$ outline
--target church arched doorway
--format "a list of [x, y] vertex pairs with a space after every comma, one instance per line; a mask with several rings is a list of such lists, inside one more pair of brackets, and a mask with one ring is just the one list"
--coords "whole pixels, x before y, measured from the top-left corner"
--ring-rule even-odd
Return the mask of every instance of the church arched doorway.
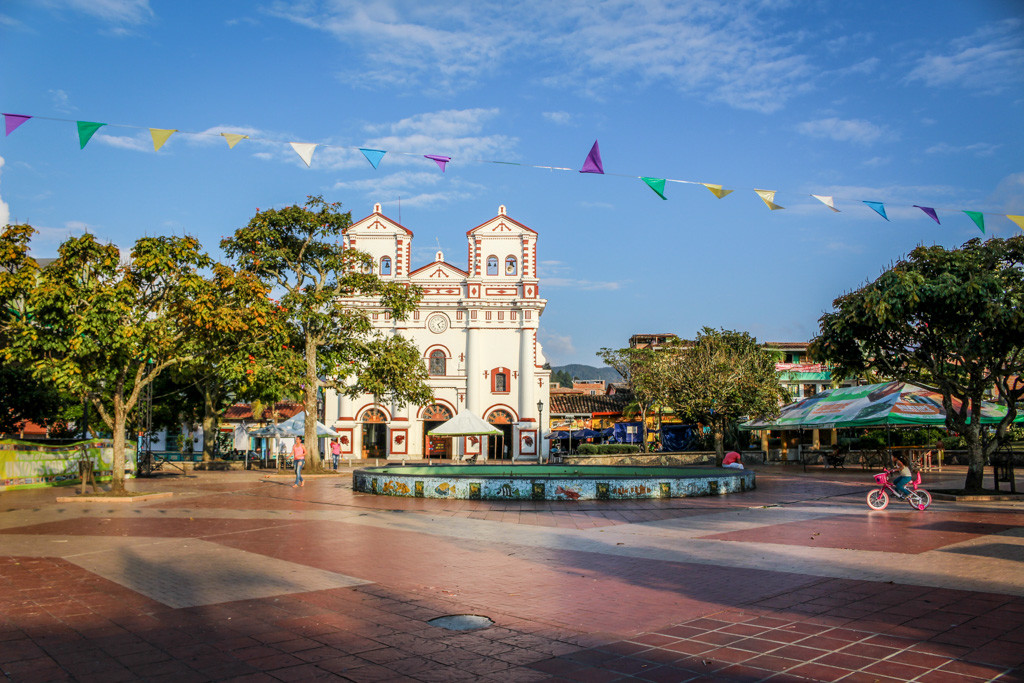
[[375, 408], [371, 408], [364, 412], [362, 418], [362, 447], [364, 459], [387, 458], [386, 437], [386, 417], [383, 412]]
[[512, 430], [513, 416], [507, 410], [497, 409], [488, 414], [487, 422], [501, 431], [502, 435], [491, 435], [487, 437], [488, 445], [488, 460], [512, 460]]
[[430, 437], [428, 433], [453, 417], [451, 411], [443, 405], [434, 404], [423, 410], [423, 459], [450, 459], [452, 437]]

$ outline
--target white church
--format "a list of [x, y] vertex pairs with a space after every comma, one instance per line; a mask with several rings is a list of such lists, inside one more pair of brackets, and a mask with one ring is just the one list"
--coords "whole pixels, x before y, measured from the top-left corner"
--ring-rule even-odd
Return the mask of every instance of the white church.
[[[505, 206], [499, 207], [498, 215], [467, 232], [467, 262], [465, 270], [446, 261], [440, 250], [432, 262], [414, 269], [411, 260], [413, 232], [382, 214], [380, 204], [375, 204], [373, 214], [351, 225], [346, 234], [348, 245], [375, 257], [379, 277], [421, 286], [424, 293], [417, 311], [403, 321], [396, 321], [386, 309], [375, 310], [371, 301], [353, 298], [346, 304], [371, 308], [372, 325], [380, 333], [406, 336], [418, 346], [429, 375], [427, 383], [435, 393], [430, 405], [395, 405], [378, 402], [370, 394], [351, 399], [331, 391], [326, 394], [325, 416], [327, 424], [339, 432], [343, 457], [423, 460], [474, 457], [480, 460], [537, 460], [546, 447], [541, 422], [549, 407], [549, 372], [537, 336], [538, 322], [547, 302], [539, 294], [537, 270], [537, 232], [507, 216]], [[502, 436], [431, 437], [426, 433], [467, 409], [502, 432]]]

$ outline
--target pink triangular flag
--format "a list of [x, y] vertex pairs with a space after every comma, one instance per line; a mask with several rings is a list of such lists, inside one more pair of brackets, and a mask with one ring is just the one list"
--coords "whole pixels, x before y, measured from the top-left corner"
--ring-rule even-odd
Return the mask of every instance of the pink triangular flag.
[[25, 115], [20, 115], [4, 113], [5, 120], [6, 134], [8, 136], [16, 129], [26, 121], [33, 117]]
[[596, 139], [579, 173], [591, 173], [604, 174], [604, 173], [598, 142]]
[[921, 210], [938, 224], [941, 224], [934, 208], [917, 205], [912, 205]]
[[444, 171], [445, 173], [446, 163], [450, 162], [451, 158], [447, 156], [437, 155], [424, 155], [425, 158], [435, 161], [435, 162], [443, 173]]

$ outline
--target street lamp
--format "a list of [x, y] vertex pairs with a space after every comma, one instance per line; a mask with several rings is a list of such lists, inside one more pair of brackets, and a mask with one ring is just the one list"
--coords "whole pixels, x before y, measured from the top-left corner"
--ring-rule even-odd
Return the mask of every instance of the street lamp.
[[544, 404], [542, 400], [539, 400], [537, 404], [538, 412], [539, 415], [538, 420], [538, 461], [546, 465], [546, 458], [543, 458], [544, 453], [543, 452], [544, 445], [543, 436], [543, 410]]

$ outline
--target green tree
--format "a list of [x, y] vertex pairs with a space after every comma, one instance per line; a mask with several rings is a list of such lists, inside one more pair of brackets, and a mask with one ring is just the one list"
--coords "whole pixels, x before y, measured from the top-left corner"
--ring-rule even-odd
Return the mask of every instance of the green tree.
[[[907, 382], [932, 385], [942, 393], [947, 428], [964, 437], [969, 456], [965, 490], [981, 490], [986, 459], [1006, 440], [1011, 422], [1015, 419], [1023, 388], [1013, 382], [1024, 370], [1024, 235], [1007, 239], [971, 240], [958, 249], [948, 250], [941, 246], [920, 246], [872, 282], [833, 301], [834, 310], [820, 317], [820, 334], [811, 342], [814, 355], [834, 365], [839, 376], [859, 376], [867, 372]], [[983, 399], [994, 389], [1006, 404], [1007, 414], [990, 434], [981, 428], [980, 415]]]
[[562, 369], [554, 372], [551, 377], [551, 384], [563, 387], [564, 388], [573, 388], [573, 376], [566, 370]]
[[196, 327], [237, 325], [238, 321], [222, 319], [208, 303], [212, 284], [199, 273], [211, 263], [193, 237], [151, 237], [138, 240], [127, 260], [113, 244], [102, 244], [89, 234], [65, 241], [59, 248], [59, 257], [42, 272], [27, 298], [34, 317], [16, 321], [11, 329], [10, 344], [3, 350], [6, 358], [28, 363], [36, 377], [74, 395], [86, 397], [112, 434], [113, 444], [113, 492], [124, 492], [123, 473], [126, 460], [126, 432], [131, 411], [136, 407], [142, 390], [168, 368], [190, 359], [195, 351], [186, 341]]
[[[280, 301], [297, 342], [295, 351], [304, 363], [301, 381], [306, 419], [307, 464], [313, 471], [322, 467], [314, 430], [318, 394], [327, 387], [351, 396], [370, 393], [379, 399], [402, 403], [424, 403], [430, 401], [433, 393], [425, 383], [426, 368], [414, 344], [401, 337], [386, 337], [373, 331], [370, 310], [388, 310], [395, 319], [403, 320], [416, 308], [422, 290], [383, 280], [375, 274], [373, 257], [343, 245], [344, 234], [351, 223], [350, 213], [340, 213], [340, 203], [329, 203], [319, 196], [309, 196], [304, 207], [296, 206], [261, 211], [220, 245], [243, 269], [257, 275], [282, 295]], [[367, 305], [354, 306], [343, 301], [361, 298]]]
[[777, 416], [780, 405], [787, 397], [776, 372], [773, 357], [747, 332], [711, 329], [705, 326], [692, 343], [670, 347], [667, 377], [670, 383], [667, 402], [677, 413], [710, 426], [714, 439], [717, 464], [724, 458], [724, 439], [729, 422], [743, 416], [765, 418]]
[[212, 286], [205, 290], [199, 303], [212, 312], [211, 316], [234, 324], [206, 324], [195, 327], [185, 342], [191, 346], [190, 360], [179, 365], [175, 372], [179, 382], [185, 383], [185, 393], [194, 400], [203, 431], [203, 462], [213, 460], [220, 419], [230, 403], [239, 398], [255, 398], [273, 391], [278, 395], [288, 386], [295, 386], [302, 369], [296, 354], [291, 351], [293, 330], [282, 306], [271, 298], [267, 284], [251, 272], [237, 271], [223, 264], [215, 264], [211, 278]]
[[622, 377], [632, 395], [632, 403], [640, 418], [642, 435], [641, 440], [641, 448], [644, 453], [648, 451], [647, 434], [648, 430], [647, 417], [655, 409], [661, 407], [667, 396], [664, 359], [655, 350], [644, 348], [630, 348], [616, 349], [602, 348], [597, 354], [607, 365], [617, 371]]

